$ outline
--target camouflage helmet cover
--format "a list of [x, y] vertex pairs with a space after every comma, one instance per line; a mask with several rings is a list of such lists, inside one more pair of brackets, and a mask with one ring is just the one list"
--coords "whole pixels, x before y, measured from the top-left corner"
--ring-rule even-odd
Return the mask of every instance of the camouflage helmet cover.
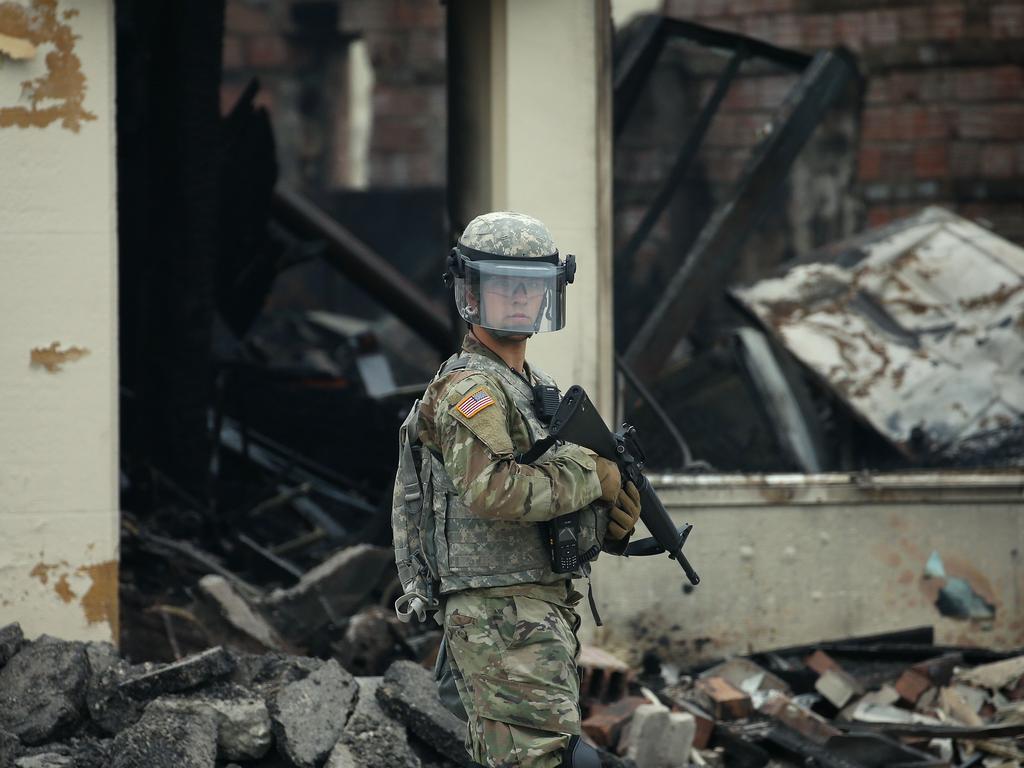
[[476, 217], [466, 227], [459, 240], [459, 244], [478, 251], [507, 257], [534, 258], [557, 254], [557, 250], [550, 232], [544, 223], [535, 218], [525, 214], [501, 211], [483, 214]]

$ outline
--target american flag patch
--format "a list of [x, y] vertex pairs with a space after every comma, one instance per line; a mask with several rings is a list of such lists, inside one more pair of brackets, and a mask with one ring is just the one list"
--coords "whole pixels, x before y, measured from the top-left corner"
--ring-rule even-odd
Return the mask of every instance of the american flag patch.
[[487, 391], [479, 388], [476, 392], [466, 396], [456, 405], [456, 409], [467, 418], [471, 418], [481, 411], [495, 403], [495, 401]]

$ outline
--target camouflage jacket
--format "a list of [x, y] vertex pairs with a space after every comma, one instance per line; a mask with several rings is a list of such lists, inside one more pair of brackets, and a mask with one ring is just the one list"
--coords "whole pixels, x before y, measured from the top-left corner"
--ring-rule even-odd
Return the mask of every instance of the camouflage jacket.
[[527, 367], [525, 376], [517, 373], [469, 333], [459, 356], [459, 368], [446, 372], [451, 360], [425, 391], [420, 408], [419, 440], [429, 451], [437, 567], [442, 594], [462, 589], [565, 582], [566, 575], [553, 573], [543, 522], [570, 512], [581, 510], [581, 552], [603, 542], [608, 519], [606, 506], [594, 503], [602, 494], [593, 455], [574, 445], [561, 445], [551, 449], [533, 465], [519, 465], [514, 458], [548, 433], [533, 411], [533, 383], [555, 383], [538, 369]]

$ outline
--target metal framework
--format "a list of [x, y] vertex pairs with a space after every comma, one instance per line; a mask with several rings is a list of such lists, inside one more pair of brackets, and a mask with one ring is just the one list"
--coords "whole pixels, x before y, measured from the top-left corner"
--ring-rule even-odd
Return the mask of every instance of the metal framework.
[[631, 259], [654, 227], [691, 166], [712, 121], [745, 59], [763, 59], [803, 73], [781, 106], [769, 137], [755, 149], [731, 194], [705, 224], [695, 242], [623, 354], [624, 361], [642, 378], [655, 376], [674, 345], [691, 328], [696, 317], [710, 298], [721, 293], [746, 241], [781, 188], [792, 164], [827, 111], [839, 100], [849, 83], [859, 77], [854, 57], [843, 49], [821, 52], [813, 56], [781, 48], [745, 36], [653, 15], [640, 21], [635, 37], [620, 55], [614, 75], [615, 97], [614, 124], [616, 137], [621, 133], [667, 39], [682, 38], [703, 45], [732, 51], [732, 55], [706, 104], [683, 142], [673, 166], [634, 233], [614, 258]]

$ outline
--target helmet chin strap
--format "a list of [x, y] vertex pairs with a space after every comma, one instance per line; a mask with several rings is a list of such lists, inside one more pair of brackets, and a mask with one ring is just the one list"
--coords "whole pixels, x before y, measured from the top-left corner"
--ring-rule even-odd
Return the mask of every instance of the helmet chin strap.
[[532, 337], [533, 333], [526, 333], [519, 331], [499, 330], [487, 328], [489, 333], [496, 338], [507, 340], [520, 340], [524, 341]]

